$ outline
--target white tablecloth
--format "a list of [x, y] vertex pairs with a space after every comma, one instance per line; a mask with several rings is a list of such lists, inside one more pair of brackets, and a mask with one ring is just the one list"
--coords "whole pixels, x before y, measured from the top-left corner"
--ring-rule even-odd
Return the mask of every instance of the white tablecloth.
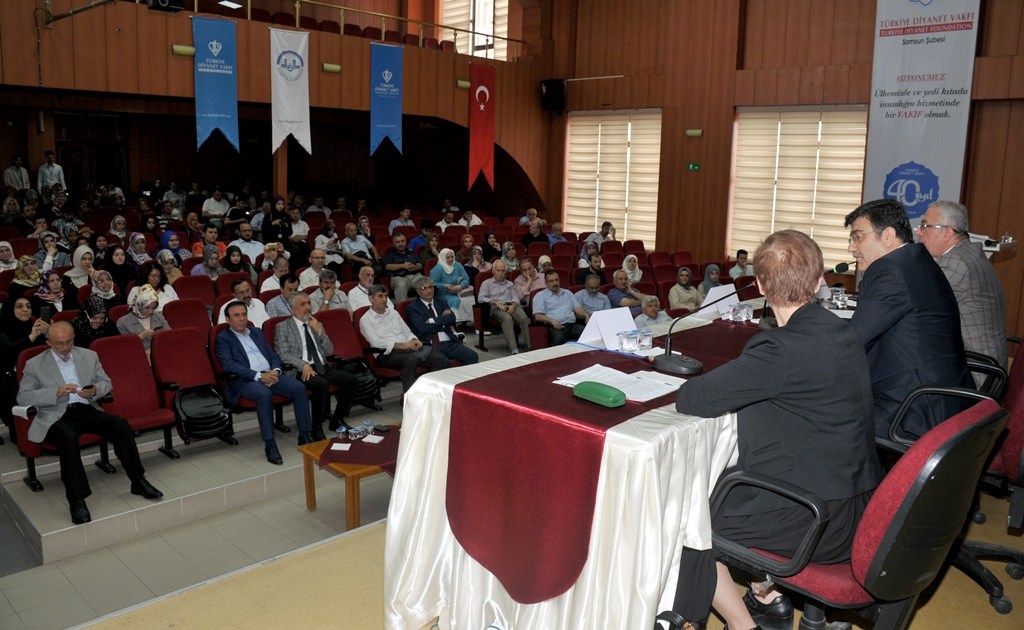
[[521, 605], [509, 596], [498, 580], [464, 551], [450, 530], [445, 507], [451, 401], [456, 383], [586, 349], [567, 345], [424, 375], [406, 395], [400, 449], [388, 516], [385, 558], [385, 623], [388, 630], [415, 630], [440, 615], [442, 628], [497, 629], [621, 628], [630, 630], [653, 627], [655, 614], [672, 606], [682, 546], [707, 550], [711, 545], [709, 495], [720, 473], [736, 456], [735, 414], [709, 419], [679, 415], [672, 405], [649, 411], [607, 431], [596, 501], [588, 559], [576, 584], [562, 595], [537, 604]]

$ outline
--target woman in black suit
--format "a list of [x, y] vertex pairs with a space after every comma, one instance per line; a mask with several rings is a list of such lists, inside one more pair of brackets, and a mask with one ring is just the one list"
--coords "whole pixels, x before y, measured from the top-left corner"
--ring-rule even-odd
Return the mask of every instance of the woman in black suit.
[[41, 320], [33, 318], [30, 300], [15, 294], [6, 299], [0, 310], [0, 419], [8, 426], [12, 441], [16, 441], [13, 423], [12, 406], [16, 404], [16, 397], [18, 389], [18, 382], [16, 376], [16, 368], [18, 357], [23, 350], [46, 342], [45, 334], [49, 325]]
[[[776, 315], [780, 327], [760, 332], [750, 339], [739, 358], [683, 385], [677, 395], [677, 412], [711, 418], [736, 409], [739, 453], [738, 467], [750, 473], [777, 478], [812, 492], [826, 501], [831, 520], [811, 560], [822, 564], [848, 561], [853, 537], [861, 516], [883, 473], [874, 448], [871, 381], [864, 349], [853, 327], [813, 302], [824, 268], [820, 249], [808, 236], [792, 229], [770, 234], [753, 257], [759, 286]], [[792, 606], [787, 597], [769, 589], [740, 597], [724, 564], [715, 562], [714, 551], [684, 550], [681, 558], [679, 584], [673, 609], [680, 616], [673, 623], [703, 623], [712, 605], [733, 630], [792, 624]], [[712, 529], [728, 539], [791, 557], [810, 523], [810, 511], [770, 492], [744, 487], [729, 493], [721, 509], [712, 516]]]

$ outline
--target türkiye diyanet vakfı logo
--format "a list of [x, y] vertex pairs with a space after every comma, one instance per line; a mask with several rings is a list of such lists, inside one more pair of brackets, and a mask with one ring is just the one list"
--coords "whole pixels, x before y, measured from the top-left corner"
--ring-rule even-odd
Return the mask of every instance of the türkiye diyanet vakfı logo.
[[885, 176], [883, 197], [896, 200], [902, 204], [906, 210], [909, 217], [914, 218], [923, 214], [929, 205], [939, 199], [939, 185], [938, 176], [926, 166], [910, 161], [895, 167]]
[[397, 95], [399, 92], [399, 87], [391, 83], [394, 74], [388, 69], [386, 69], [381, 72], [381, 78], [384, 80], [374, 86], [374, 92], [379, 95], [388, 96]]
[[287, 50], [280, 53], [276, 61], [276, 65], [280, 73], [286, 80], [291, 81], [298, 80], [302, 76], [304, 69], [304, 64], [301, 55], [293, 51]]
[[221, 74], [230, 74], [234, 71], [233, 66], [223, 59], [219, 58], [219, 54], [223, 48], [222, 44], [215, 39], [208, 42], [207, 48], [213, 56], [208, 56], [201, 58], [198, 62], [196, 67], [198, 72]]

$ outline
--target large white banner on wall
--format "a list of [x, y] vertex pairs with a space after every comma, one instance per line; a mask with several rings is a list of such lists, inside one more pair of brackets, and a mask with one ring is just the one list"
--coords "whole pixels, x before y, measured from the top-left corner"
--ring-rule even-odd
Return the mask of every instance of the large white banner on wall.
[[893, 198], [901, 202], [912, 220], [922, 215], [930, 203], [940, 198], [958, 201], [960, 197], [977, 33], [979, 0], [878, 0], [877, 4], [871, 102], [863, 199]]
[[272, 132], [271, 152], [275, 152], [290, 133], [308, 153], [312, 155], [309, 107], [308, 44], [308, 33], [270, 28], [271, 46]]

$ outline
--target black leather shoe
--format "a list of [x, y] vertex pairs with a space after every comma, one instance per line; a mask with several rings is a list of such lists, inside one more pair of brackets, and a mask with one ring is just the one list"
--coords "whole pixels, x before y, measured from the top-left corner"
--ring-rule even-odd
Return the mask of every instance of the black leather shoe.
[[654, 630], [661, 630], [664, 628], [656, 621], [663, 621], [668, 624], [668, 630], [699, 630], [703, 627], [698, 623], [690, 622], [674, 611], [666, 610], [657, 615]]
[[271, 441], [265, 445], [265, 453], [268, 462], [275, 465], [283, 465], [283, 460], [275, 441]]
[[147, 480], [144, 478], [131, 483], [131, 494], [138, 495], [150, 500], [155, 500], [163, 497], [163, 493], [157, 489]]
[[84, 500], [78, 500], [70, 502], [70, 512], [73, 524], [84, 524], [91, 521], [91, 515]]
[[768, 630], [774, 630], [784, 628], [791, 629], [794, 616], [792, 602], [786, 595], [780, 594], [769, 604], [762, 603], [754, 596], [749, 588], [743, 598], [744, 603], [758, 627]]
[[297, 440], [298, 445], [303, 445], [314, 441], [310, 433], [300, 433]]
[[321, 441], [327, 439], [324, 433], [321, 425], [315, 425], [310, 435], [311, 441]]

